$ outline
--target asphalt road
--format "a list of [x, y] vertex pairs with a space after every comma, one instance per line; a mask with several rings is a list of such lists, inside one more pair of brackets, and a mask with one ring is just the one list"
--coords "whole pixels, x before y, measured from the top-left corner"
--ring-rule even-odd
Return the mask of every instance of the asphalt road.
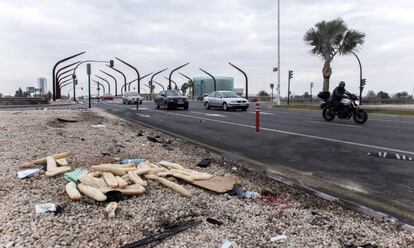
[[329, 123], [323, 120], [320, 111], [284, 110], [274, 110], [265, 104], [261, 106], [260, 124], [261, 128], [260, 134], [255, 132], [255, 109], [252, 104], [247, 112], [235, 111], [226, 112], [221, 110], [205, 110], [200, 102], [191, 102], [189, 110], [156, 110], [153, 102], [145, 102], [137, 112], [135, 105], [124, 105], [120, 102], [113, 101], [101, 103], [94, 103], [93, 107], [100, 107], [123, 118], [140, 122], [187, 138], [228, 154], [233, 154], [235, 158], [240, 158], [265, 167], [277, 174], [306, 186], [334, 196], [384, 212], [412, 225], [414, 221], [414, 161], [404, 161], [370, 156], [366, 154], [379, 152], [396, 153], [414, 158], [414, 118], [398, 116], [370, 115], [366, 125], [357, 125], [351, 120], [335, 120]]

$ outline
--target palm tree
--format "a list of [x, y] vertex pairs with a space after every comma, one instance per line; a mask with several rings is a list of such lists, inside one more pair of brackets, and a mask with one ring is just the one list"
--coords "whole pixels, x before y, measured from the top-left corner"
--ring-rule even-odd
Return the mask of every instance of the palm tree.
[[357, 30], [349, 29], [341, 18], [338, 18], [331, 21], [327, 21], [323, 20], [307, 31], [304, 36], [304, 41], [313, 48], [309, 52], [314, 55], [321, 56], [324, 61], [322, 72], [324, 80], [323, 83], [323, 91], [329, 91], [329, 80], [332, 73], [331, 64], [332, 60], [337, 54], [342, 55], [347, 55], [358, 50], [358, 46], [360, 46], [364, 43], [366, 35], [364, 33]]

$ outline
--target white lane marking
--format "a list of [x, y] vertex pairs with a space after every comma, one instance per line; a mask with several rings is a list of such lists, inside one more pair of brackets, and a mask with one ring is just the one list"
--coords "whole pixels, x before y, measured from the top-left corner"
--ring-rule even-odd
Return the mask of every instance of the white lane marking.
[[206, 114], [204, 115], [215, 117], [226, 117], [226, 116], [218, 114]]
[[[139, 110], [149, 110], [149, 108], [145, 108], [139, 107]], [[131, 110], [135, 110], [138, 108], [135, 107], [134, 108], [130, 108]]]
[[147, 115], [136, 113], [137, 115], [142, 117], [149, 118], [150, 116], [151, 115]]
[[191, 111], [191, 113], [200, 114], [208, 116], [217, 117], [228, 117], [223, 115], [217, 114], [212, 114], [200, 112], [195, 111]]
[[[259, 111], [260, 114], [267, 115], [274, 115], [274, 113], [271, 113], [267, 112]], [[251, 113], [255, 114], [257, 112], [248, 112]]]
[[[409, 154], [414, 156], [414, 152], [397, 149], [390, 148], [378, 146], [353, 142], [344, 140], [340, 140], [331, 138], [321, 137], [318, 136], [299, 133], [268, 128], [261, 127], [261, 131], [262, 130], [279, 133], [296, 136], [303, 137], [320, 140], [333, 142], [363, 147], [389, 151]], [[256, 128], [255, 126], [238, 123], [235, 123], [221, 120], [211, 119], [207, 118], [181, 114], [174, 113], [174, 115], [196, 119], [202, 119], [213, 122], [220, 123], [237, 126], [245, 127], [254, 129]]]
[[361, 126], [351, 125], [346, 124], [332, 123], [327, 122], [311, 121], [305, 121], [303, 122], [310, 123], [318, 124], [329, 125], [341, 126], [348, 127], [357, 128], [361, 128]]

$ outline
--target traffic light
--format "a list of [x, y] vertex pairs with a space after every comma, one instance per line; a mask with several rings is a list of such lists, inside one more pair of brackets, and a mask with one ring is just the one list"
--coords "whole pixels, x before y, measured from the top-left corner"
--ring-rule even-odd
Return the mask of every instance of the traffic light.
[[110, 61], [109, 65], [112, 69], [114, 66], [114, 60], [110, 60], [109, 63]]
[[360, 86], [363, 87], [366, 85], [366, 79], [364, 78], [365, 79], [361, 79]]
[[293, 77], [293, 71], [291, 70], [289, 70], [288, 74], [289, 72], [289, 79], [292, 79]]
[[272, 82], [270, 85], [271, 90], [272, 89], [274, 88], [274, 84]]

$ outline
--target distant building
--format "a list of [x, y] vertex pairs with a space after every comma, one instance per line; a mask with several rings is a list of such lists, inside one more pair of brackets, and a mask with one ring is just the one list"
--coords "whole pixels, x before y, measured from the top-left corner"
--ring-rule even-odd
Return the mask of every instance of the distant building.
[[[196, 77], [192, 79], [194, 83], [195, 96], [199, 98], [206, 94], [210, 93], [210, 92], [214, 91], [214, 82], [212, 78], [210, 77]], [[230, 77], [221, 77], [217, 76], [215, 77], [216, 81], [216, 90], [219, 91], [233, 91], [234, 87], [234, 78]]]
[[43, 95], [46, 94], [47, 90], [47, 79], [43, 77], [39, 77], [41, 78], [38, 78], [38, 87], [39, 93]]

